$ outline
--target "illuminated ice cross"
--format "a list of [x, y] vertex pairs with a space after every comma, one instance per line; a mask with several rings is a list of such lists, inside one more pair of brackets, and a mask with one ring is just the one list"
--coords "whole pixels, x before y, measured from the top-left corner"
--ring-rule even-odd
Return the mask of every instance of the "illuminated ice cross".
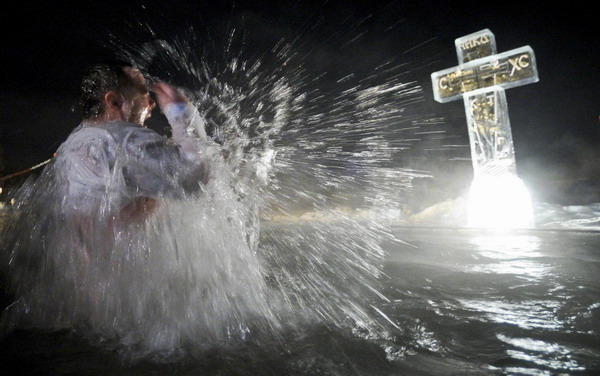
[[505, 89], [539, 81], [533, 50], [526, 46], [497, 54], [494, 34], [488, 28], [478, 32], [456, 39], [455, 42], [459, 66], [436, 72], [431, 75], [435, 100], [443, 103], [463, 98], [468, 125], [474, 176], [469, 198], [469, 225], [477, 227], [533, 227], [533, 210], [528, 192], [521, 180], [517, 176], [513, 144], [506, 99]]

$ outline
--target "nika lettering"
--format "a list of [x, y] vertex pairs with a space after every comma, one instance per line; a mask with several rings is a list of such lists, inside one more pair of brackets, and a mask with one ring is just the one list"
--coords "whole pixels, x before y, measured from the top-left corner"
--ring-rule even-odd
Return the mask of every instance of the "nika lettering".
[[469, 40], [461, 44], [461, 48], [464, 52], [464, 50], [468, 50], [482, 45], [488, 44], [490, 43], [490, 39], [488, 35], [483, 35], [479, 37]]

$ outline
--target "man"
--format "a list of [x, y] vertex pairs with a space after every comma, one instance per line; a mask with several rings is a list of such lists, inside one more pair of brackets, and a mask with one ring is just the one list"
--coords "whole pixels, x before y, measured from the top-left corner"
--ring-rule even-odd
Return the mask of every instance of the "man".
[[78, 236], [73, 240], [79, 264], [87, 265], [94, 250], [94, 241], [98, 237], [112, 236], [125, 226], [145, 221], [157, 207], [160, 197], [181, 198], [201, 190], [207, 182], [209, 173], [207, 161], [215, 147], [214, 143], [207, 138], [203, 122], [195, 108], [183, 94], [173, 87], [163, 82], [156, 83], [153, 88], [160, 108], [167, 118], [172, 128], [172, 137], [168, 139], [145, 127], [145, 123], [156, 105], [141, 72], [125, 62], [116, 61], [93, 65], [84, 75], [81, 86], [81, 102], [84, 120], [59, 148], [52, 171], [58, 195], [62, 199], [59, 210], [65, 221], [65, 230]]
[[81, 98], [84, 120], [59, 149], [55, 169], [69, 186], [68, 195], [72, 206], [88, 206], [97, 199], [110, 191], [115, 202], [111, 203], [116, 210], [127, 212], [136, 207], [153, 206], [157, 197], [162, 195], [177, 196], [199, 189], [207, 181], [208, 171], [202, 157], [215, 145], [207, 139], [202, 120], [184, 95], [168, 84], [161, 82], [154, 85], [159, 107], [166, 116], [172, 128], [172, 139], [167, 139], [148, 129], [143, 125], [156, 105], [151, 97], [144, 78], [138, 70], [124, 62], [112, 62], [93, 65], [82, 79]]
[[53, 327], [69, 325], [80, 320], [92, 321], [105, 314], [106, 308], [132, 303], [135, 299], [119, 288], [134, 283], [145, 283], [144, 277], [132, 278], [134, 271], [144, 276], [151, 271], [144, 260], [148, 252], [161, 251], [160, 246], [153, 248], [150, 243], [163, 235], [155, 233], [166, 226], [151, 222], [155, 209], [170, 199], [182, 200], [202, 193], [210, 175], [209, 166], [220, 154], [215, 143], [207, 137], [202, 119], [195, 108], [181, 92], [164, 82], [158, 82], [153, 87], [158, 105], [167, 118], [173, 131], [169, 139], [143, 126], [156, 105], [141, 72], [125, 62], [109, 62], [94, 65], [84, 75], [81, 86], [82, 122], [59, 148], [55, 160], [47, 166], [38, 178], [24, 184], [15, 194], [15, 204], [1, 236], [0, 276], [6, 276], [6, 290], [16, 297], [4, 324], [10, 327], [31, 323]]

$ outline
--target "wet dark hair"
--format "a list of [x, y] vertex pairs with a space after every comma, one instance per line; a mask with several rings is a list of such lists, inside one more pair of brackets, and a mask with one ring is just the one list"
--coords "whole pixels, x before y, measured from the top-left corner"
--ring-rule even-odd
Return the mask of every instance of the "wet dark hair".
[[79, 104], [82, 114], [83, 119], [90, 119], [98, 116], [102, 114], [104, 110], [104, 95], [109, 91], [114, 91], [124, 95], [124, 90], [133, 85], [131, 78], [123, 69], [127, 67], [134, 67], [131, 63], [120, 60], [108, 60], [91, 65], [84, 73], [81, 82], [80, 87]]

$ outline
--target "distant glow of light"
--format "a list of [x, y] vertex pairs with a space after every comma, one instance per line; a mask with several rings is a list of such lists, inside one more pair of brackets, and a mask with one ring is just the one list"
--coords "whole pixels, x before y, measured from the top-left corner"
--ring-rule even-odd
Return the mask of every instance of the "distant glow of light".
[[530, 228], [534, 227], [534, 214], [530, 196], [528, 191], [523, 182], [516, 176], [509, 174], [497, 176], [485, 176], [475, 177], [470, 188], [468, 204], [468, 223], [469, 227], [506, 229], [513, 228]]

